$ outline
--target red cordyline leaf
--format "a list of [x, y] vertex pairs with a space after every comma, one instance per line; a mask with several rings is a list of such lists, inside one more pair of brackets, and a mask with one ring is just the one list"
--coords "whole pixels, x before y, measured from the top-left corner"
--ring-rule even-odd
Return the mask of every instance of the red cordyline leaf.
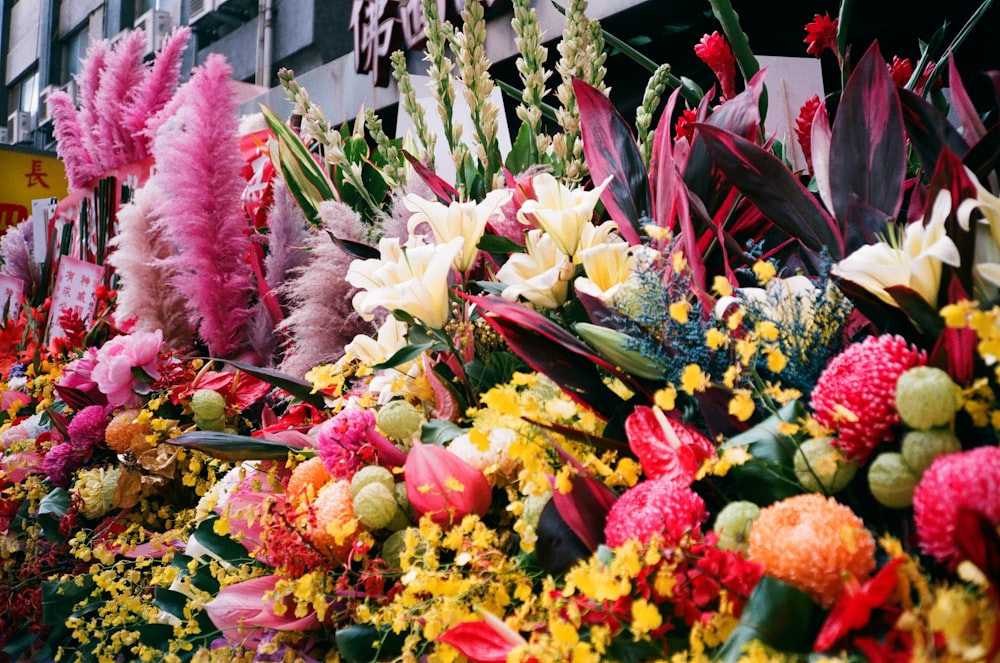
[[906, 155], [902, 116], [899, 98], [876, 41], [864, 55], [847, 82], [838, 107], [832, 131], [830, 174], [835, 216], [842, 224], [846, 218], [852, 193], [892, 218], [896, 218], [901, 207]]
[[640, 244], [643, 224], [649, 222], [652, 209], [648, 178], [642, 158], [630, 129], [610, 100], [605, 94], [580, 79], [573, 79], [573, 87], [578, 106], [585, 158], [594, 182], [603, 182], [610, 174], [614, 177], [602, 193], [601, 200], [611, 217], [617, 224], [623, 238], [633, 245]]
[[446, 204], [460, 199], [460, 195], [458, 191], [447, 182], [432, 171], [415, 156], [404, 150], [403, 155], [414, 169], [418, 176], [420, 176], [438, 198], [441, 203]]
[[860, 584], [851, 577], [823, 625], [813, 646], [814, 652], [823, 652], [830, 648], [841, 638], [851, 631], [862, 627], [868, 624], [873, 610], [883, 607], [894, 591], [898, 580], [896, 570], [906, 558], [897, 557], [886, 564], [883, 568], [864, 584]]
[[948, 77], [950, 94], [952, 106], [956, 113], [966, 136], [973, 142], [981, 140], [986, 134], [986, 129], [977, 111], [967, 93], [962, 80], [955, 64], [953, 54], [949, 53], [949, 70]]
[[932, 172], [940, 157], [942, 151], [947, 148], [956, 154], [965, 154], [969, 147], [967, 142], [943, 113], [919, 95], [903, 88], [897, 91], [899, 97], [907, 134], [925, 171]]
[[438, 636], [437, 641], [452, 645], [466, 658], [475, 663], [506, 663], [509, 653], [516, 647], [527, 642], [521, 636], [492, 614], [483, 612], [484, 620], [480, 621], [459, 623]]

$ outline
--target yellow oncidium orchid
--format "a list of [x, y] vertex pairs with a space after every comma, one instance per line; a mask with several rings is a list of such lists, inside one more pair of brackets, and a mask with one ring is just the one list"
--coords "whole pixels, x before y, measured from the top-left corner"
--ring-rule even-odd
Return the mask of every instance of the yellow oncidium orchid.
[[886, 289], [898, 285], [907, 286], [916, 292], [932, 306], [936, 306], [943, 264], [958, 266], [960, 259], [956, 245], [946, 233], [945, 226], [952, 204], [950, 192], [943, 190], [938, 195], [934, 202], [929, 220], [925, 223], [915, 222], [905, 227], [897, 247], [884, 241], [862, 247], [834, 266], [833, 274], [855, 283], [888, 304], [898, 306]]
[[379, 243], [380, 259], [354, 260], [347, 272], [347, 282], [360, 289], [353, 299], [354, 308], [366, 319], [371, 319], [376, 309], [402, 310], [429, 327], [439, 329], [444, 327], [450, 316], [449, 279], [456, 256], [463, 250], [464, 238], [457, 237], [445, 243], [434, 245], [411, 244], [400, 246], [398, 238], [383, 238]]
[[566, 256], [573, 256], [577, 249], [583, 229], [590, 221], [600, 196], [611, 180], [612, 175], [594, 189], [589, 190], [568, 188], [549, 173], [542, 173], [532, 178], [532, 188], [536, 198], [524, 201], [518, 213], [518, 219], [522, 224], [534, 226], [543, 230], [551, 236], [557, 248]]
[[417, 227], [426, 222], [430, 227], [438, 243], [446, 243], [459, 236], [464, 240], [461, 252], [454, 258], [454, 267], [461, 272], [467, 271], [473, 264], [478, 254], [477, 244], [484, 233], [488, 221], [511, 197], [511, 192], [507, 190], [494, 190], [487, 194], [483, 201], [453, 202], [448, 205], [435, 201], [427, 200], [415, 194], [409, 194], [403, 199], [407, 209], [414, 213], [408, 221], [408, 232], [412, 235]]
[[527, 252], [512, 255], [497, 273], [496, 277], [498, 281], [506, 286], [502, 293], [502, 298], [513, 301], [521, 297], [538, 306], [550, 309], [558, 308], [565, 302], [568, 291], [568, 284], [573, 272], [573, 266], [565, 254], [558, 249], [553, 237], [535, 228], [526, 234], [526, 242]]

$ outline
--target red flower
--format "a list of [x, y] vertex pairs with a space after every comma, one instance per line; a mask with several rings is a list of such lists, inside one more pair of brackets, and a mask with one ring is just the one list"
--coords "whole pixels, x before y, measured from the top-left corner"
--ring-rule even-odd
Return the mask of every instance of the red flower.
[[806, 160], [809, 171], [812, 172], [811, 135], [813, 122], [816, 114], [822, 102], [818, 95], [814, 95], [801, 106], [795, 126], [795, 134]]
[[883, 607], [896, 588], [898, 577], [896, 570], [905, 559], [899, 556], [889, 562], [869, 580], [862, 585], [855, 577], [848, 577], [844, 589], [824, 623], [814, 644], [814, 652], [823, 652], [830, 648], [841, 638], [849, 632], [862, 627], [868, 624], [873, 610]]
[[840, 56], [837, 41], [837, 34], [839, 19], [831, 19], [828, 11], [823, 15], [816, 14], [812, 22], [806, 24], [807, 37], [803, 40], [808, 46], [806, 52], [818, 58], [827, 49], [832, 50], [837, 56], [839, 61]]
[[731, 49], [723, 37], [716, 31], [709, 35], [704, 35], [699, 43], [694, 48], [695, 55], [700, 59], [713, 71], [720, 83], [722, 96], [727, 99], [735, 97], [735, 57]]
[[818, 422], [839, 434], [833, 443], [851, 459], [863, 464], [877, 446], [894, 438], [892, 428], [901, 421], [895, 407], [895, 387], [899, 375], [909, 369], [926, 363], [926, 354], [910, 345], [899, 335], [870, 336], [862, 342], [853, 344], [829, 363], [820, 375], [811, 396], [811, 406]]
[[694, 130], [692, 123], [697, 121], [697, 112], [693, 109], [684, 109], [681, 113], [677, 120], [675, 127], [676, 141], [686, 137], [690, 143], [692, 139]]
[[458, 456], [440, 446], [415, 442], [406, 458], [404, 471], [407, 496], [417, 515], [430, 514], [435, 523], [446, 528], [462, 520], [465, 515], [473, 514], [484, 516], [491, 503], [492, 495], [490, 487], [483, 474]]
[[994, 526], [1000, 523], [1000, 447], [986, 446], [938, 457], [925, 471], [914, 492], [913, 505], [917, 536], [922, 550], [942, 562], [955, 566], [966, 557], [956, 541], [959, 530], [957, 526], [960, 510], [972, 511], [982, 515]]
[[623, 493], [610, 509], [605, 530], [606, 545], [616, 547], [629, 540], [636, 539], [646, 544], [653, 535], [662, 534], [665, 540], [675, 544], [681, 540], [686, 533], [698, 530], [708, 516], [702, 499], [686, 485], [665, 479], [644, 481]]
[[889, 66], [890, 75], [894, 84], [900, 88], [906, 85], [913, 73], [913, 66], [909, 59], [907, 58], [901, 60], [898, 56], [893, 56], [892, 62]]
[[714, 445], [698, 431], [666, 416], [659, 408], [639, 406], [626, 418], [625, 427], [630, 447], [637, 457], [647, 477], [654, 480], [664, 478], [687, 486], [693, 482], [703, 461], [716, 455]]

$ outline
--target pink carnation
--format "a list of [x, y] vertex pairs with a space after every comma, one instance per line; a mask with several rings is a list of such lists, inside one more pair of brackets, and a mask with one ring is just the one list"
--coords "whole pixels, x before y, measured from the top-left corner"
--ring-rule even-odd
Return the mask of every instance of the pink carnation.
[[43, 461], [43, 470], [55, 486], [62, 488], [69, 488], [72, 473], [80, 466], [80, 460], [77, 454], [68, 442], [63, 442], [54, 446], [47, 452]]
[[1000, 524], [1000, 447], [988, 446], [940, 456], [924, 472], [914, 492], [913, 505], [917, 536], [922, 550], [942, 562], [955, 566], [965, 558], [955, 542], [956, 526], [959, 511], [964, 509], [979, 513], [995, 526]]
[[[91, 377], [97, 385], [101, 392], [107, 396], [109, 405], [114, 406], [140, 404], [137, 396], [151, 392], [151, 384], [160, 378], [158, 367], [158, 354], [163, 344], [162, 332], [157, 330], [153, 332], [140, 332], [116, 337], [105, 343], [97, 353], [95, 365], [91, 373]], [[142, 379], [136, 379], [134, 369], [139, 369], [146, 377]]]
[[849, 459], [863, 463], [879, 444], [893, 440], [893, 429], [900, 421], [895, 405], [895, 389], [898, 378], [907, 369], [926, 364], [926, 354], [909, 344], [899, 335], [883, 335], [869, 337], [848, 347], [839, 355], [830, 361], [819, 377], [811, 396], [811, 406], [819, 422], [838, 434], [833, 444], [845, 452]]
[[108, 423], [108, 409], [100, 405], [91, 405], [80, 410], [69, 423], [67, 429], [70, 444], [76, 453], [84, 457], [90, 454], [93, 448], [104, 442], [105, 433]]
[[668, 542], [678, 543], [686, 533], [698, 530], [707, 517], [705, 505], [701, 497], [686, 485], [666, 479], [641, 482], [621, 495], [610, 509], [605, 527], [605, 540], [608, 547], [616, 547], [629, 540], [636, 539], [645, 544], [653, 536], [659, 534]]

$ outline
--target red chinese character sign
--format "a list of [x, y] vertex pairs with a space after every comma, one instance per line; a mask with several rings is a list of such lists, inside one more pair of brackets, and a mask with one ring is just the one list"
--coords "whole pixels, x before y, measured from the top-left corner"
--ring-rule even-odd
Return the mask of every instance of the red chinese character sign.
[[53, 339], [65, 336], [66, 331], [60, 321], [67, 314], [77, 317], [89, 326], [92, 321], [97, 301], [97, 290], [104, 280], [105, 272], [104, 266], [86, 262], [70, 256], [63, 256], [60, 260], [57, 275], [52, 294], [47, 338]]

